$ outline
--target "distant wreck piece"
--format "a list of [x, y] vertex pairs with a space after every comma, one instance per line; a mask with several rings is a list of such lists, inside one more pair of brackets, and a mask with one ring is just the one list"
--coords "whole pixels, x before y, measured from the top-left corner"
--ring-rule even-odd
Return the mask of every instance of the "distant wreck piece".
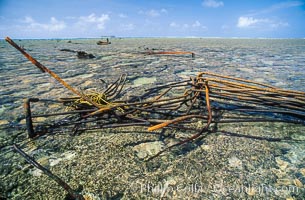
[[60, 51], [70, 52], [73, 53], [77, 53], [77, 57], [80, 59], [91, 59], [96, 57], [92, 54], [90, 54], [84, 51], [77, 51], [69, 49], [60, 49]]
[[60, 49], [60, 51], [70, 52], [74, 53], [77, 52], [77, 51], [69, 49]]
[[152, 55], [180, 55], [191, 54], [192, 58], [196, 57], [195, 56], [195, 53], [194, 52], [182, 51], [155, 51], [148, 49], [147, 50], [145, 53], [145, 54]]
[[97, 45], [106, 45], [111, 44], [111, 43], [107, 37], [106, 41], [101, 41], [101, 40], [97, 42]]
[[80, 59], [91, 59], [96, 57], [92, 54], [89, 54], [83, 51], [77, 51], [77, 57]]

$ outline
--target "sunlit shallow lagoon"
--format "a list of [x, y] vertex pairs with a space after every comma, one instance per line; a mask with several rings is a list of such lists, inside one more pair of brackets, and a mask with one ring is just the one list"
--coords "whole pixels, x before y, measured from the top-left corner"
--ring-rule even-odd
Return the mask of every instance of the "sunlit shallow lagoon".
[[[174, 142], [179, 138], [190, 136], [190, 133], [175, 130], [165, 134], [177, 136], [161, 140], [159, 132], [152, 134], [141, 128], [108, 129], [88, 132], [72, 137], [66, 133], [44, 137], [23, 146], [24, 150], [39, 162], [83, 194], [93, 199], [107, 199], [111, 198], [136, 199], [150, 198], [155, 199], [166, 198], [219, 199], [223, 198], [260, 199], [302, 199], [305, 194], [305, 126], [281, 123], [241, 123], [235, 124], [218, 125], [219, 132], [209, 135], [196, 143], [178, 147], [151, 161], [145, 163], [141, 158], [152, 151], [156, 151], [167, 143]], [[94, 88], [99, 89], [105, 86], [101, 83], [111, 83], [124, 73], [128, 75], [127, 87], [134, 88], [137, 94], [143, 93], [146, 88], [170, 82], [184, 80], [202, 71], [207, 71], [262, 82], [286, 89], [305, 91], [305, 39], [213, 39], [191, 38], [187, 39], [163, 38], [113, 38], [110, 45], [99, 46], [96, 39], [52, 40], [14, 40], [43, 64], [55, 72], [72, 86], [79, 89]], [[1, 126], [0, 135], [1, 159], [0, 172], [0, 196], [16, 199], [63, 199], [66, 194], [55, 182], [25, 162], [23, 158], [10, 150], [10, 145], [27, 140], [26, 131], [22, 129], [24, 125], [23, 98], [35, 97], [50, 99], [73, 95], [46, 74], [42, 73], [4, 40], [0, 43], [0, 120]], [[291, 137], [292, 139], [279, 142], [273, 142], [266, 140], [258, 140], [222, 134], [221, 130], [240, 134], [273, 137]], [[188, 55], [144, 55], [145, 48], [169, 51], [190, 51], [195, 53], [195, 59]], [[94, 59], [78, 59], [75, 53], [60, 51], [62, 49], [69, 49], [77, 51], [85, 51], [94, 55]], [[39, 113], [45, 113], [50, 109], [47, 105], [33, 107]]]

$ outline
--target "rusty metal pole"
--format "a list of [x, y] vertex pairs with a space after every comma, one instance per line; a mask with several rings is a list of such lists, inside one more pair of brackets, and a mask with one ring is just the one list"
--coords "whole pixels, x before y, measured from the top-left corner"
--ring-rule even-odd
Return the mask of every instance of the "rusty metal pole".
[[17, 144], [14, 144], [13, 147], [29, 164], [35, 167], [40, 170], [50, 178], [53, 180], [67, 192], [68, 192], [68, 195], [66, 199], [82, 200], [86, 200], [85, 199], [82, 195], [75, 191], [65, 182], [59, 177], [51, 172], [51, 171], [43, 166], [37, 162], [31, 157], [22, 150], [21, 150]]
[[26, 125], [29, 138], [33, 138], [37, 135], [34, 131], [31, 112], [30, 102], [37, 102], [40, 100], [37, 98], [27, 98], [29, 99], [25, 99], [23, 106], [24, 106], [25, 113]]
[[13, 40], [8, 37], [6, 37], [5, 40], [14, 47], [18, 50], [30, 61], [43, 72], [47, 72], [48, 73], [65, 87], [71, 91], [75, 94], [79, 96], [85, 100], [89, 102], [93, 105], [98, 108], [100, 108], [100, 106], [94, 102], [89, 98], [80, 92], [75, 89], [63, 80], [55, 73], [39, 62], [15, 43]]

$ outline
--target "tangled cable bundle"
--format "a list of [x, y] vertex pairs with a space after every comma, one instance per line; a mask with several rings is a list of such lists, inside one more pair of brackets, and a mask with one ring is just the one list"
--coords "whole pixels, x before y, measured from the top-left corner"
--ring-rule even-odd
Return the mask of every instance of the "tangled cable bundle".
[[[63, 129], [73, 135], [84, 131], [108, 128], [144, 126], [149, 131], [154, 131], [158, 129], [174, 129], [185, 130], [195, 133], [183, 140], [167, 147], [148, 159], [154, 158], [173, 147], [189, 142], [205, 134], [212, 132], [210, 125], [214, 124], [213, 130], [219, 123], [262, 122], [281, 122], [305, 125], [305, 92], [282, 89], [258, 82], [207, 72], [201, 72], [195, 77], [183, 81], [170, 83], [145, 90], [144, 94], [123, 98], [126, 93], [124, 89], [127, 78], [126, 73], [121, 76], [103, 91], [78, 91], [63, 80], [55, 73], [40, 63], [7, 36], [6, 41], [18, 50], [43, 72], [47, 72], [55, 79], [75, 95], [70, 97], [64, 97], [56, 100], [33, 98], [26, 99], [24, 103], [26, 126], [29, 138], [34, 139], [43, 135], [61, 133]], [[50, 171], [42, 166], [24, 152], [18, 145], [14, 143], [13, 148], [32, 165], [41, 170], [65, 189], [73, 199], [84, 199], [83, 196], [72, 190], [71, 187]], [[31, 108], [31, 103], [44, 102], [63, 104], [64, 112], [33, 114]], [[150, 52], [150, 54], [190, 54], [195, 55], [191, 52]], [[33, 122], [36, 117], [57, 117], [56, 120], [48, 120], [41, 122]], [[205, 122], [199, 126], [197, 122]]]
[[[38, 135], [45, 134], [49, 132], [56, 132], [57, 126], [73, 126], [73, 130], [79, 131], [111, 127], [136, 126], [148, 126], [148, 130], [151, 131], [162, 128], [175, 128], [193, 130], [199, 129], [187, 125], [193, 123], [195, 119], [205, 121], [206, 125], [196, 134], [187, 139], [182, 143], [195, 139], [208, 129], [211, 123], [229, 123], [242, 122], [277, 121], [293, 123], [305, 124], [305, 92], [286, 90], [265, 84], [239, 78], [232, 77], [206, 72], [201, 72], [195, 77], [188, 80], [168, 84], [147, 89], [144, 94], [132, 97], [124, 101], [120, 100], [124, 86], [126, 82], [126, 74], [122, 75], [103, 92], [81, 92], [76, 90], [57, 75], [32, 57], [10, 39], [7, 36], [6, 40], [23, 54], [35, 65], [43, 71], [48, 73], [77, 96], [62, 98], [56, 101], [70, 106], [70, 111], [61, 113], [52, 113], [40, 115], [31, 115], [30, 102], [49, 101], [45, 99], [32, 98], [25, 101], [26, 115], [29, 136], [32, 138]], [[45, 117], [54, 115], [69, 115], [61, 123], [57, 122], [53, 124], [48, 123], [44, 129], [44, 133], [35, 132], [33, 127], [32, 118], [44, 116]], [[174, 89], [184, 90], [183, 94], [177, 94], [177, 92], [173, 92]], [[91, 124], [84, 127], [82, 124]]]

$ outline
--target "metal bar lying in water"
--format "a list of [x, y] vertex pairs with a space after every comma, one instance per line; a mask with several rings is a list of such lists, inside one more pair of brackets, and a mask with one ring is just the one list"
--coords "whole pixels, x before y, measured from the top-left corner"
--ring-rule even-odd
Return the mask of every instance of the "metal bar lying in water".
[[80, 194], [76, 192], [65, 182], [62, 179], [55, 175], [48, 169], [44, 167], [37, 162], [22, 150], [19, 148], [17, 144], [14, 144], [13, 147], [29, 164], [35, 167], [40, 170], [50, 178], [53, 180], [65, 190], [67, 191], [70, 198], [77, 200], [85, 200], [85, 198]]

